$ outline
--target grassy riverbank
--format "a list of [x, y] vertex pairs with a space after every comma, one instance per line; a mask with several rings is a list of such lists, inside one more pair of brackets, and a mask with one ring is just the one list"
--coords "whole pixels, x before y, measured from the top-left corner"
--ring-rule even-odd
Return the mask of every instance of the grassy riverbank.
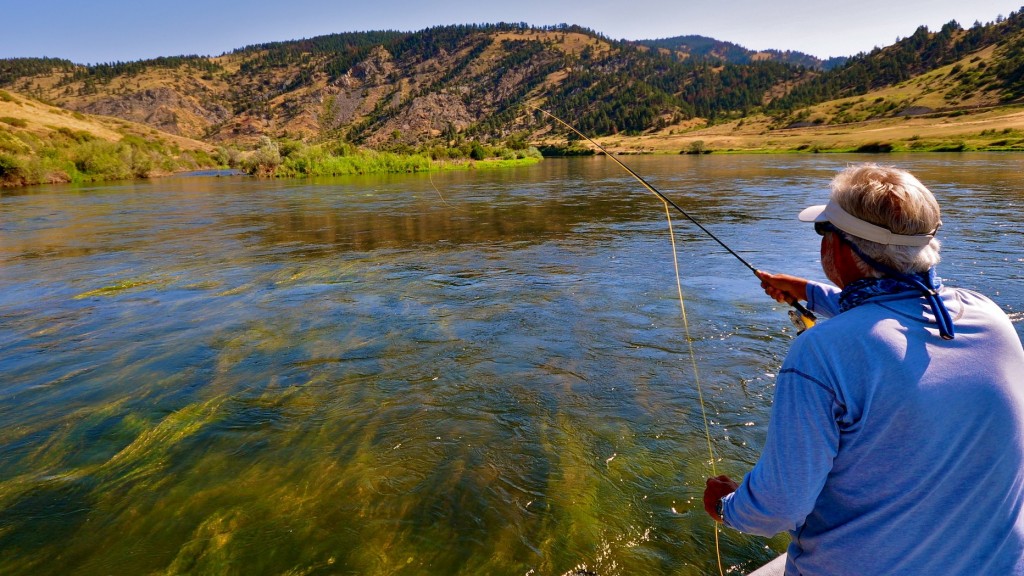
[[56, 107], [0, 89], [0, 188], [46, 183], [74, 183], [121, 180], [159, 176], [187, 170], [214, 167], [222, 163], [216, 156], [214, 147], [197, 141], [172, 135], [138, 124], [114, 118], [88, 115]]
[[118, 142], [110, 142], [94, 138], [89, 133], [59, 130], [48, 136], [26, 141], [13, 141], [0, 130], [0, 144], [4, 149], [0, 154], [0, 186], [22, 186], [45, 183], [76, 183], [123, 180], [154, 177], [187, 170], [214, 167], [218, 164], [210, 155], [202, 151], [184, 151], [165, 148], [161, 143], [127, 136]]
[[[478, 158], [462, 155], [458, 149], [432, 155], [428, 152], [406, 153], [352, 149], [341, 155], [325, 146], [293, 146], [284, 156], [280, 152], [280, 146], [274, 142], [246, 154], [222, 147], [211, 153], [200, 150], [184, 150], [169, 148], [159, 141], [148, 141], [137, 136], [125, 135], [116, 143], [93, 136], [90, 132], [60, 128], [46, 135], [14, 138], [0, 126], [0, 187], [14, 187], [48, 183], [80, 183], [140, 179], [163, 176], [178, 172], [217, 167], [235, 167], [255, 176], [297, 178], [379, 173], [404, 173], [510, 167], [533, 164], [540, 161], [542, 155], [535, 149], [513, 151], [503, 148], [489, 150]], [[275, 155], [268, 150], [279, 150]]]
[[525, 165], [538, 162], [541, 158], [540, 152], [523, 144], [508, 146], [489, 146], [474, 142], [462, 143], [456, 146], [427, 146], [416, 150], [380, 151], [361, 149], [344, 142], [336, 142], [311, 145], [294, 141], [276, 142], [264, 136], [256, 150], [231, 158], [232, 164], [253, 175], [264, 177], [317, 177], [377, 173], [406, 173]]
[[803, 153], [860, 152], [872, 153], [903, 152], [1024, 151], [1024, 106], [1002, 106], [992, 108], [841, 123], [823, 123], [789, 128], [777, 126], [775, 120], [763, 115], [710, 126], [694, 126], [687, 129], [672, 128], [633, 137], [613, 136], [596, 139], [612, 153], [648, 153], [667, 154], [690, 153]]
[[533, 164], [541, 159], [541, 153], [520, 141], [511, 140], [497, 147], [465, 140], [446, 146], [403, 147], [387, 151], [363, 149], [342, 141], [309, 144], [297, 141], [262, 138], [254, 150], [241, 150], [228, 146], [218, 146], [161, 132], [146, 126], [118, 119], [73, 112], [5, 91], [0, 91], [0, 187], [17, 187], [39, 184], [101, 182], [149, 178], [198, 169], [232, 167], [263, 177], [315, 177], [378, 173], [401, 173], [505, 167]]
[[[78, 183], [158, 177], [184, 171], [218, 167], [238, 168], [256, 176], [301, 178], [376, 173], [404, 173], [516, 166], [539, 162], [542, 148], [545, 155], [587, 151], [580, 142], [567, 143], [564, 136], [551, 136], [528, 144], [515, 138], [494, 146], [471, 141], [377, 150], [363, 149], [342, 141], [309, 144], [298, 141], [262, 138], [254, 149], [241, 151], [164, 133], [143, 125], [109, 117], [93, 116], [56, 107], [0, 90], [0, 188], [47, 183]], [[694, 121], [637, 136], [610, 136], [596, 139], [614, 154], [900, 152], [1024, 151], [1024, 106], [996, 107], [838, 123], [839, 115], [817, 112], [805, 126], [779, 126], [779, 120], [761, 115], [709, 126]], [[872, 102], [862, 98], [853, 102], [829, 104], [845, 113]]]

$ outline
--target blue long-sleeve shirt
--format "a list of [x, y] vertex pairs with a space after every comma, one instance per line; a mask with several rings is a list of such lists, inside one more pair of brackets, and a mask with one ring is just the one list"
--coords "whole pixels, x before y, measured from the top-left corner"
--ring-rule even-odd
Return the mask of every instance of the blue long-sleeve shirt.
[[768, 536], [787, 530], [791, 535], [786, 571], [787, 576], [956, 575], [1024, 575], [1024, 349], [1010, 321], [994, 303], [973, 291], [943, 288], [940, 294], [956, 324], [956, 339], [941, 340], [929, 308], [916, 293], [879, 297], [839, 314], [836, 288], [814, 283], [807, 286], [810, 309], [831, 319], [797, 337], [779, 372], [765, 447], [758, 463], [723, 505], [726, 524], [741, 531]]

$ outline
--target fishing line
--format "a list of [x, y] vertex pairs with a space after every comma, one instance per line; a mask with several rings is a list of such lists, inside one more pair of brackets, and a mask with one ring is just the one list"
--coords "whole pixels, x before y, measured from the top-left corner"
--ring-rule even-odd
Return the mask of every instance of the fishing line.
[[[668, 202], [663, 202], [665, 209], [671, 243], [676, 285], [685, 334], [692, 368], [702, 416], [707, 445], [712, 476], [717, 476], [715, 460], [707, 415], [692, 338], [690, 333], [681, 282], [677, 251], [671, 213]], [[720, 547], [718, 523], [715, 523], [714, 536], [716, 554], [720, 576], [724, 576]]]
[[[683, 291], [681, 285], [681, 277], [678, 254], [670, 206], [675, 209], [757, 275], [757, 270], [738, 254], [671, 200], [647, 182], [638, 174], [608, 152], [599, 144], [572, 126], [546, 110], [530, 106], [533, 109], [545, 114], [595, 146], [641, 183], [649, 191], [656, 195], [664, 205], [669, 232], [678, 298], [688, 350], [702, 417], [712, 477], [718, 475], [705, 402], [692, 338], [689, 327]], [[719, 535], [719, 527], [716, 521], [714, 528], [714, 538], [719, 574], [724, 576]], [[804, 311], [813, 318], [809, 311]]]
[[447, 202], [447, 201], [435, 184], [433, 183], [429, 170], [427, 173], [429, 183], [444, 204], [450, 208], [454, 210], [460, 211], [464, 211], [465, 209], [453, 205]]
[[[641, 176], [595, 141], [574, 127], [558, 117], [547, 111], [530, 105], [525, 106], [546, 115], [589, 142], [631, 175], [649, 191], [654, 194], [665, 204], [672, 207], [733, 256], [757, 276], [758, 270], [745, 259], [727, 245], [700, 222], [694, 218], [673, 201], [650, 184]], [[813, 326], [816, 319], [815, 315], [795, 299], [787, 300], [787, 304], [794, 308], [790, 313], [790, 317], [799, 332]]]

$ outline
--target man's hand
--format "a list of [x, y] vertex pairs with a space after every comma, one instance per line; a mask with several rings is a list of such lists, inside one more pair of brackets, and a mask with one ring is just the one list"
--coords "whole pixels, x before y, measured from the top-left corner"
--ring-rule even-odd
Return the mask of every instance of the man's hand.
[[766, 294], [778, 302], [790, 304], [795, 301], [803, 300], [807, 299], [806, 292], [808, 280], [802, 278], [784, 274], [773, 274], [762, 271], [757, 271], [756, 274], [761, 281], [761, 287], [764, 289]]
[[707, 479], [706, 484], [706, 488], [703, 497], [704, 507], [706, 511], [712, 518], [718, 522], [723, 522], [723, 520], [716, 510], [717, 505], [720, 499], [725, 496], [732, 493], [740, 486], [726, 475], [721, 475], [716, 477]]

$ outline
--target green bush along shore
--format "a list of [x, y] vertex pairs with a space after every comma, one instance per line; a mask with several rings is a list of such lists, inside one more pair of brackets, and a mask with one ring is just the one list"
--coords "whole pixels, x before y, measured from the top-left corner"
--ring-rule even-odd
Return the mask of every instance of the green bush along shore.
[[314, 144], [288, 140], [274, 141], [264, 135], [254, 151], [245, 155], [225, 149], [219, 154], [230, 156], [229, 163], [253, 175], [264, 177], [310, 177], [376, 173], [407, 173], [446, 169], [527, 164], [538, 161], [542, 156], [538, 150], [514, 139], [496, 147], [474, 142], [466, 142], [455, 145], [429, 144], [415, 149], [405, 146], [383, 151], [360, 149], [349, 143], [342, 141]]
[[85, 131], [60, 128], [43, 137], [27, 131], [8, 131], [3, 126], [17, 124], [17, 119], [0, 118], [0, 186], [9, 187], [48, 183], [74, 183], [139, 179], [204, 168], [234, 168], [259, 177], [310, 177], [376, 173], [407, 173], [440, 170], [521, 165], [540, 161], [541, 155], [538, 150], [513, 139], [496, 147], [474, 142], [446, 145], [436, 144], [381, 151], [362, 149], [343, 141], [313, 144], [290, 140], [275, 141], [263, 136], [254, 150], [246, 151], [222, 147], [211, 153], [201, 150], [183, 150], [174, 144], [127, 134], [118, 143], [102, 140]]
[[8, 118], [0, 118], [0, 186], [21, 186], [44, 183], [75, 183], [143, 178], [187, 170], [218, 166], [219, 162], [204, 150], [181, 150], [176, 144], [146, 139], [135, 135], [126, 135], [117, 143], [97, 138], [88, 132], [62, 127], [44, 135], [22, 130], [17, 131], [7, 130], [5, 126], [17, 127], [18, 122], [8, 122]]

